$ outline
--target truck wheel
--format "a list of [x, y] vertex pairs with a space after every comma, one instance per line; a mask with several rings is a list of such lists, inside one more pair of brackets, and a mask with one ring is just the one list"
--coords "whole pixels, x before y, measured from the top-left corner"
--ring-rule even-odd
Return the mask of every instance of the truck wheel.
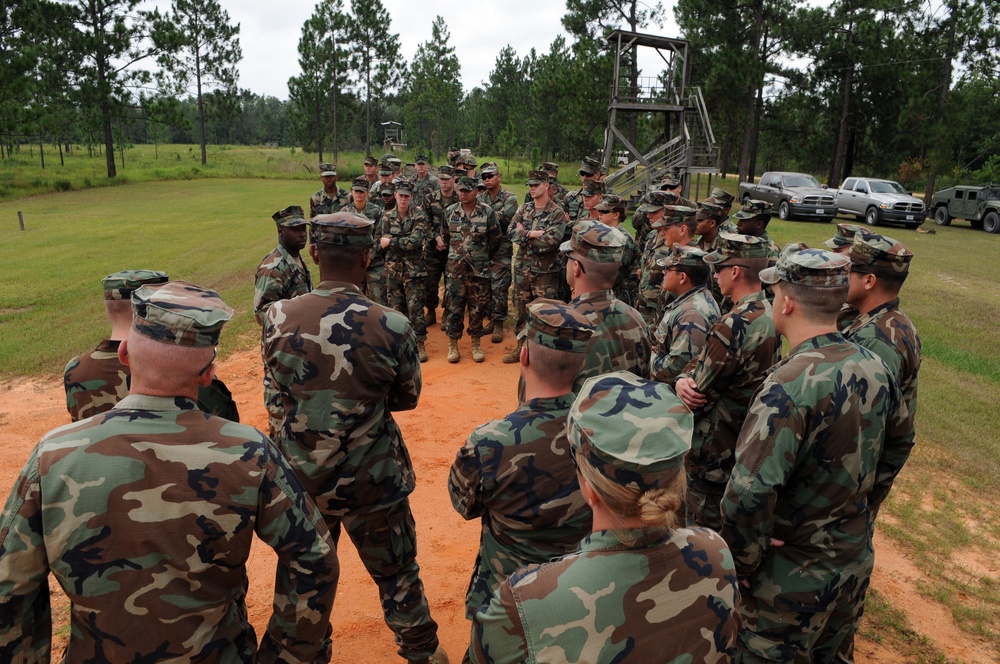
[[948, 209], [946, 205], [941, 205], [936, 208], [934, 215], [935, 224], [942, 226], [948, 226], [951, 222], [952, 218], [948, 212]]
[[779, 219], [786, 221], [791, 220], [791, 216], [790, 207], [787, 201], [783, 201], [779, 204], [778, 213]]
[[873, 226], [877, 226], [879, 223], [879, 213], [877, 207], [870, 207], [866, 212], [865, 217], [865, 221], [868, 225]]
[[983, 230], [995, 234], [1000, 234], [1000, 214], [994, 211], [990, 211], [983, 219]]
[[749, 193], [744, 193], [743, 197], [742, 197], [741, 201], [744, 205], [745, 204], [752, 199]]

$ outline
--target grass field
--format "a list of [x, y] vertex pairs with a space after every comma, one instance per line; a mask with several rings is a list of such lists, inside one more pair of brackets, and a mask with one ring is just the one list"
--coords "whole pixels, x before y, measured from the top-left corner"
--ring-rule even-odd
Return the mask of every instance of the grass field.
[[[154, 171], [123, 185], [18, 198], [0, 203], [0, 251], [4, 257], [0, 283], [0, 378], [58, 374], [69, 358], [90, 348], [107, 333], [99, 278], [108, 273], [125, 268], [161, 269], [178, 278], [217, 289], [237, 313], [223, 335], [222, 352], [255, 347], [260, 332], [251, 312], [254, 269], [277, 242], [271, 213], [293, 203], [305, 206], [319, 183], [301, 167], [302, 156], [285, 153], [274, 176], [265, 178], [253, 164], [254, 174], [158, 181]], [[902, 296], [903, 306], [919, 330], [923, 345], [916, 449], [880, 516], [880, 526], [907, 549], [930, 579], [923, 593], [949, 607], [960, 626], [1000, 647], [1000, 588], [993, 551], [1000, 543], [1000, 510], [992, 497], [1000, 493], [1000, 371], [995, 339], [1000, 303], [1000, 237], [959, 225], [936, 227], [934, 235], [887, 227], [881, 231], [904, 242], [916, 254]], [[773, 220], [768, 231], [778, 244], [801, 240], [813, 247], [833, 234], [833, 225]], [[523, 196], [523, 175], [515, 175], [504, 185]], [[886, 629], [893, 630], [899, 616], [884, 611]], [[17, 213], [23, 210], [26, 229], [19, 231]], [[731, 178], [722, 185], [734, 191], [737, 183]], [[178, 149], [160, 147], [161, 155]], [[233, 148], [234, 170], [239, 149]]]

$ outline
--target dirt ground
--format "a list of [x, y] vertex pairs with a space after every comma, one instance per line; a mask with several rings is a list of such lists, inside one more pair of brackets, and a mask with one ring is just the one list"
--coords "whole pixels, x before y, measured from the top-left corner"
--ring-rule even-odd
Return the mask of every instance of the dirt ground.
[[[435, 326], [431, 326], [427, 343], [430, 360], [423, 365], [424, 388], [418, 409], [397, 415], [416, 470], [417, 489], [410, 498], [418, 530], [418, 559], [434, 619], [438, 622], [441, 642], [456, 663], [468, 644], [469, 624], [464, 617], [464, 594], [479, 539], [479, 522], [466, 522], [452, 509], [447, 491], [448, 472], [456, 452], [474, 427], [512, 411], [516, 404], [517, 365], [503, 365], [500, 357], [510, 342], [496, 346], [485, 337], [486, 362], [476, 365], [471, 360], [468, 337], [461, 341], [462, 362], [453, 366], [446, 362], [446, 336]], [[996, 662], [995, 654], [980, 640], [960, 630], [946, 609], [920, 595], [917, 589], [922, 573], [890, 539], [876, 535], [875, 545], [877, 557], [873, 585], [891, 604], [905, 612], [913, 629], [928, 638], [951, 662]], [[5, 497], [35, 443], [49, 430], [69, 421], [60, 377], [23, 379], [0, 384], [0, 391], [7, 395], [0, 403], [0, 492]], [[382, 620], [376, 588], [362, 567], [350, 541], [340, 549], [341, 577], [334, 609], [334, 661], [399, 662], [391, 633]], [[236, 397], [243, 422], [266, 430], [266, 416], [262, 405], [261, 366], [257, 351], [235, 353], [220, 363], [218, 373]], [[257, 545], [249, 562], [250, 591], [248, 598], [249, 613], [260, 636], [270, 616], [275, 558], [266, 546]], [[905, 662], [904, 657], [874, 642], [858, 641], [857, 662]], [[53, 598], [56, 636], [53, 649], [58, 653], [65, 642], [65, 598]]]

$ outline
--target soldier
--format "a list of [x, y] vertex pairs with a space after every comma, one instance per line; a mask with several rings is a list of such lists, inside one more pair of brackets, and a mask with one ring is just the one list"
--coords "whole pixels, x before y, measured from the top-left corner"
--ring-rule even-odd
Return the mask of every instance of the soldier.
[[587, 378], [616, 371], [629, 371], [642, 377], [648, 377], [651, 346], [646, 324], [639, 312], [616, 298], [611, 289], [617, 278], [626, 240], [624, 231], [591, 220], [576, 224], [570, 241], [562, 244], [560, 250], [568, 256], [566, 275], [573, 297], [570, 304], [589, 318], [595, 329], [589, 343], [584, 365], [574, 386], [578, 390]]
[[[257, 430], [200, 411], [195, 401], [199, 386], [208, 386], [214, 371], [215, 346], [232, 310], [215, 293], [184, 281], [142, 287], [133, 292], [134, 318], [127, 336], [118, 346], [118, 357], [131, 371], [130, 394], [106, 413], [52, 431], [39, 442], [14, 485], [0, 523], [0, 641], [3, 661], [49, 661], [51, 616], [48, 577], [50, 570], [70, 601], [71, 624], [64, 661], [309, 662], [329, 661], [329, 620], [339, 572], [335, 546], [318, 512], [276, 447]], [[254, 631], [247, 620], [245, 561], [250, 557], [253, 533], [273, 548], [285, 570], [276, 576], [273, 613], [259, 649]]]
[[[130, 369], [119, 358], [118, 351], [121, 341], [127, 338], [133, 318], [131, 302], [132, 293], [143, 285], [156, 285], [168, 282], [168, 277], [164, 272], [145, 270], [125, 270], [102, 278], [106, 313], [112, 327], [111, 338], [100, 342], [92, 353], [71, 358], [64, 371], [64, 385], [69, 413], [73, 422], [107, 412], [128, 395], [130, 387]], [[200, 410], [239, 423], [238, 408], [228, 388], [220, 378], [213, 376], [209, 384], [198, 388], [197, 403]]]
[[749, 235], [762, 239], [765, 243], [768, 253], [769, 266], [775, 265], [781, 251], [768, 235], [766, 229], [772, 216], [771, 204], [761, 200], [749, 200], [733, 218], [736, 228], [736, 234]]
[[377, 159], [373, 156], [370, 155], [365, 158], [363, 163], [364, 173], [364, 178], [368, 184], [369, 188], [378, 181], [377, 167], [378, 163]]
[[429, 172], [429, 159], [424, 155], [418, 155], [415, 160], [416, 178], [414, 182], [414, 190], [415, 200], [419, 202], [418, 204], [423, 205], [428, 196], [432, 194], [435, 190], [439, 189], [439, 181], [437, 177]]
[[711, 197], [707, 201], [720, 206], [724, 214], [728, 215], [736, 198], [730, 193], [718, 187], [714, 187], [711, 193]]
[[387, 298], [390, 306], [408, 316], [417, 336], [417, 345], [421, 363], [428, 361], [425, 347], [426, 331], [424, 312], [426, 271], [423, 261], [424, 240], [431, 232], [426, 215], [420, 207], [412, 205], [412, 185], [405, 181], [395, 183], [395, 208], [384, 212], [381, 219], [380, 247], [385, 251], [385, 285]]
[[[378, 304], [387, 305], [384, 283], [384, 267], [385, 259], [384, 252], [378, 242], [374, 242], [371, 254], [371, 259], [364, 281], [361, 285], [363, 293], [370, 299]], [[354, 180], [351, 187], [352, 205], [344, 210], [366, 217], [376, 223], [379, 222], [383, 209], [369, 200], [369, 181], [364, 177], [359, 177]]]
[[258, 323], [262, 325], [268, 308], [278, 299], [287, 299], [309, 292], [312, 288], [310, 271], [300, 255], [301, 250], [306, 246], [307, 236], [307, 222], [304, 217], [304, 210], [299, 206], [290, 206], [273, 214], [272, 218], [277, 225], [278, 239], [278, 246], [263, 259], [256, 270], [254, 297], [254, 313]]
[[348, 206], [350, 202], [350, 196], [342, 189], [337, 186], [337, 173], [335, 164], [324, 163], [319, 166], [323, 188], [315, 193], [310, 200], [310, 218], [314, 217], [320, 214], [330, 214]]
[[591, 180], [584, 184], [580, 190], [581, 204], [578, 208], [577, 217], [570, 217], [570, 221], [573, 222], [587, 219], [599, 221], [600, 212], [595, 208], [601, 201], [605, 192], [605, 188], [604, 183], [595, 180]]
[[[872, 233], [867, 227], [851, 224], [837, 224], [837, 229], [833, 237], [823, 242], [823, 245], [830, 249], [833, 253], [846, 254], [850, 252], [856, 233], [862, 233], [865, 238], [871, 237]], [[838, 317], [838, 330], [845, 331], [861, 314], [846, 300]]]
[[[387, 162], [381, 161], [378, 167], [378, 182], [369, 186], [369, 197], [373, 204], [385, 208], [385, 196], [384, 189], [386, 189], [392, 184], [393, 176], [392, 166]], [[391, 195], [394, 197], [394, 190]]]
[[771, 318], [771, 305], [764, 296], [758, 274], [768, 263], [766, 246], [761, 239], [743, 235], [722, 234], [720, 247], [702, 259], [714, 270], [722, 293], [734, 301], [734, 306], [712, 326], [706, 344], [675, 381], [676, 394], [695, 412], [696, 430], [691, 452], [687, 457], [689, 518], [695, 523], [718, 531], [721, 526], [720, 501], [733, 466], [736, 441], [752, 399], [772, 365], [779, 359], [780, 341]]
[[836, 329], [836, 318], [848, 289], [849, 258], [801, 245], [787, 245], [775, 267], [762, 271], [761, 280], [775, 286], [774, 323], [792, 347], [789, 355], [778, 364], [757, 393], [739, 437], [735, 465], [723, 500], [724, 522], [722, 533], [734, 554], [737, 572], [743, 584], [740, 612], [744, 622], [739, 636], [737, 661], [832, 662], [844, 641], [853, 638], [873, 564], [872, 538], [874, 517], [913, 446], [913, 419], [895, 382], [875, 355], [846, 340]]
[[664, 213], [656, 229], [661, 235], [664, 246], [671, 250], [674, 246], [696, 246], [696, 231], [697, 227], [696, 210], [690, 207], [679, 205], [669, 205], [664, 207]]
[[618, 276], [613, 287], [615, 297], [627, 304], [634, 307], [637, 303], [638, 291], [638, 280], [637, 270], [639, 269], [641, 256], [635, 240], [624, 226], [627, 203], [624, 198], [614, 195], [605, 195], [595, 208], [599, 214], [599, 221], [604, 224], [616, 228], [624, 233], [626, 241]]
[[564, 208], [570, 220], [574, 221], [582, 217], [583, 201], [582, 189], [591, 181], [601, 182], [600, 173], [600, 164], [594, 157], [585, 157], [582, 162], [579, 171], [579, 175], [581, 179], [581, 188], [574, 192], [567, 194], [564, 201]]
[[526, 341], [521, 351], [520, 370], [525, 386], [525, 401], [514, 413], [476, 428], [460, 451], [450, 471], [449, 490], [454, 507], [465, 519], [482, 518], [481, 543], [466, 596], [466, 617], [471, 619], [477, 610], [490, 602], [497, 587], [516, 569], [529, 563], [542, 563], [575, 550], [580, 540], [591, 531], [591, 513], [581, 495], [565, 432], [566, 418], [573, 400], [572, 385], [582, 365], [593, 327], [587, 318], [564, 303], [539, 298], [529, 305]]
[[[424, 257], [427, 274], [425, 285], [425, 301], [427, 312], [425, 319], [426, 326], [437, 322], [436, 310], [440, 301], [439, 288], [448, 260], [448, 249], [450, 240], [445, 211], [460, 201], [455, 186], [454, 168], [442, 165], [439, 169], [438, 177], [439, 185], [437, 189], [429, 193], [423, 200], [422, 204], [430, 226], [433, 238], [426, 243]], [[445, 317], [442, 313], [440, 329], [445, 330]], [[447, 305], [447, 289], [445, 295], [445, 309]]]
[[569, 410], [567, 431], [583, 497], [593, 510], [593, 532], [581, 542], [576, 552], [542, 565], [531, 565], [514, 572], [498, 589], [490, 604], [475, 614], [470, 645], [471, 661], [500, 664], [543, 661], [616, 662], [728, 662], [738, 629], [738, 596], [732, 556], [722, 539], [710, 530], [674, 528], [684, 488], [683, 459], [691, 443], [692, 415], [666, 385], [637, 378], [626, 371], [589, 379]]
[[286, 416], [276, 442], [319, 507], [332, 533], [339, 533], [342, 524], [379, 589], [386, 622], [395, 634], [400, 655], [412, 662], [448, 662], [438, 645], [437, 626], [431, 617], [416, 561], [415, 527], [407, 498], [414, 488], [414, 471], [400, 431], [390, 412], [415, 409], [422, 387], [415, 329], [402, 313], [369, 301], [359, 290], [373, 242], [373, 224], [365, 218], [347, 212], [312, 219], [310, 253], [320, 268], [321, 283], [309, 295], [277, 303], [270, 310], [264, 333], [264, 366], [280, 390]]
[[472, 358], [477, 363], [485, 361], [480, 341], [484, 333], [483, 320], [488, 317], [492, 294], [490, 269], [493, 255], [499, 247], [501, 236], [499, 223], [492, 208], [478, 201], [475, 180], [463, 175], [457, 185], [460, 203], [449, 207], [446, 212], [450, 243], [446, 273], [447, 303], [445, 317], [449, 345], [447, 358], [449, 363], [457, 363], [460, 358], [458, 342], [462, 335], [464, 312], [468, 309], [468, 332], [472, 339]]
[[479, 201], [493, 208], [501, 229], [501, 242], [492, 259], [491, 274], [492, 300], [490, 310], [492, 333], [491, 342], [502, 343], [504, 338], [504, 327], [509, 314], [508, 304], [512, 282], [512, 267], [513, 245], [508, 234], [511, 222], [518, 209], [516, 198], [511, 192], [501, 188], [501, 174], [495, 162], [485, 162], [481, 170], [481, 180], [486, 189], [479, 194]]
[[[642, 241], [642, 252], [639, 265], [636, 269], [636, 275], [638, 282], [638, 291], [636, 308], [649, 326], [655, 325], [659, 319], [657, 315], [660, 308], [662, 281], [662, 271], [656, 266], [657, 252], [660, 248], [670, 251], [665, 245], [663, 236], [658, 229], [662, 227], [661, 221], [665, 212], [665, 206], [658, 203], [655, 198], [643, 206], [647, 221], [645, 225], [650, 228]], [[652, 228], [653, 223], [657, 225], [656, 229]]]
[[[527, 304], [539, 297], [554, 299], [558, 297], [563, 280], [559, 249], [568, 221], [565, 213], [549, 196], [548, 178], [546, 173], [536, 170], [529, 172], [527, 182], [532, 201], [520, 207], [512, 220], [509, 233], [513, 242], [519, 246], [514, 266], [515, 304], [516, 311], [515, 334], [524, 329], [527, 317]], [[521, 343], [520, 339], [516, 348], [508, 352], [503, 358], [503, 362], [510, 364], [519, 362]]]
[[477, 179], [476, 171], [477, 163], [477, 159], [473, 155], [469, 154], [463, 158], [465, 169], [465, 175], [470, 178]]
[[672, 385], [684, 368], [698, 355], [707, 342], [709, 331], [721, 315], [717, 304], [707, 287], [710, 271], [704, 260], [705, 252], [695, 247], [677, 245], [672, 249], [670, 256], [657, 262], [663, 270], [663, 289], [674, 295], [675, 299], [666, 305], [666, 311], [654, 334], [654, 347], [651, 362], [651, 378]]
[[[698, 210], [695, 217], [696, 223], [695, 232], [698, 236], [697, 246], [705, 253], [710, 253], [719, 247], [719, 234], [724, 225], [728, 225], [728, 218], [724, 208], [710, 199], [698, 202]], [[726, 300], [719, 289], [718, 284], [714, 279], [709, 279], [708, 287], [720, 310], [728, 311], [731, 307], [731, 301]], [[735, 229], [726, 232], [736, 233]]]

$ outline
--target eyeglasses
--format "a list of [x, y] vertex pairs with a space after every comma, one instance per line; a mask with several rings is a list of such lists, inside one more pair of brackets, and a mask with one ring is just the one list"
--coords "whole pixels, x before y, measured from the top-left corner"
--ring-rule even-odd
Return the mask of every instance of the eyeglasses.
[[202, 376], [213, 364], [217, 356], [217, 348], [213, 348], [213, 356], [209, 363], [204, 366], [198, 373], [198, 376]]
[[585, 267], [582, 262], [580, 262], [577, 258], [572, 256], [568, 256], [569, 259], [574, 261], [575, 262], [576, 262], [580, 269], [581, 273], [586, 274]]
[[497, 176], [496, 175], [495, 173], [484, 173], [486, 174], [481, 174], [481, 177], [483, 181], [487, 180], [492, 179]]

